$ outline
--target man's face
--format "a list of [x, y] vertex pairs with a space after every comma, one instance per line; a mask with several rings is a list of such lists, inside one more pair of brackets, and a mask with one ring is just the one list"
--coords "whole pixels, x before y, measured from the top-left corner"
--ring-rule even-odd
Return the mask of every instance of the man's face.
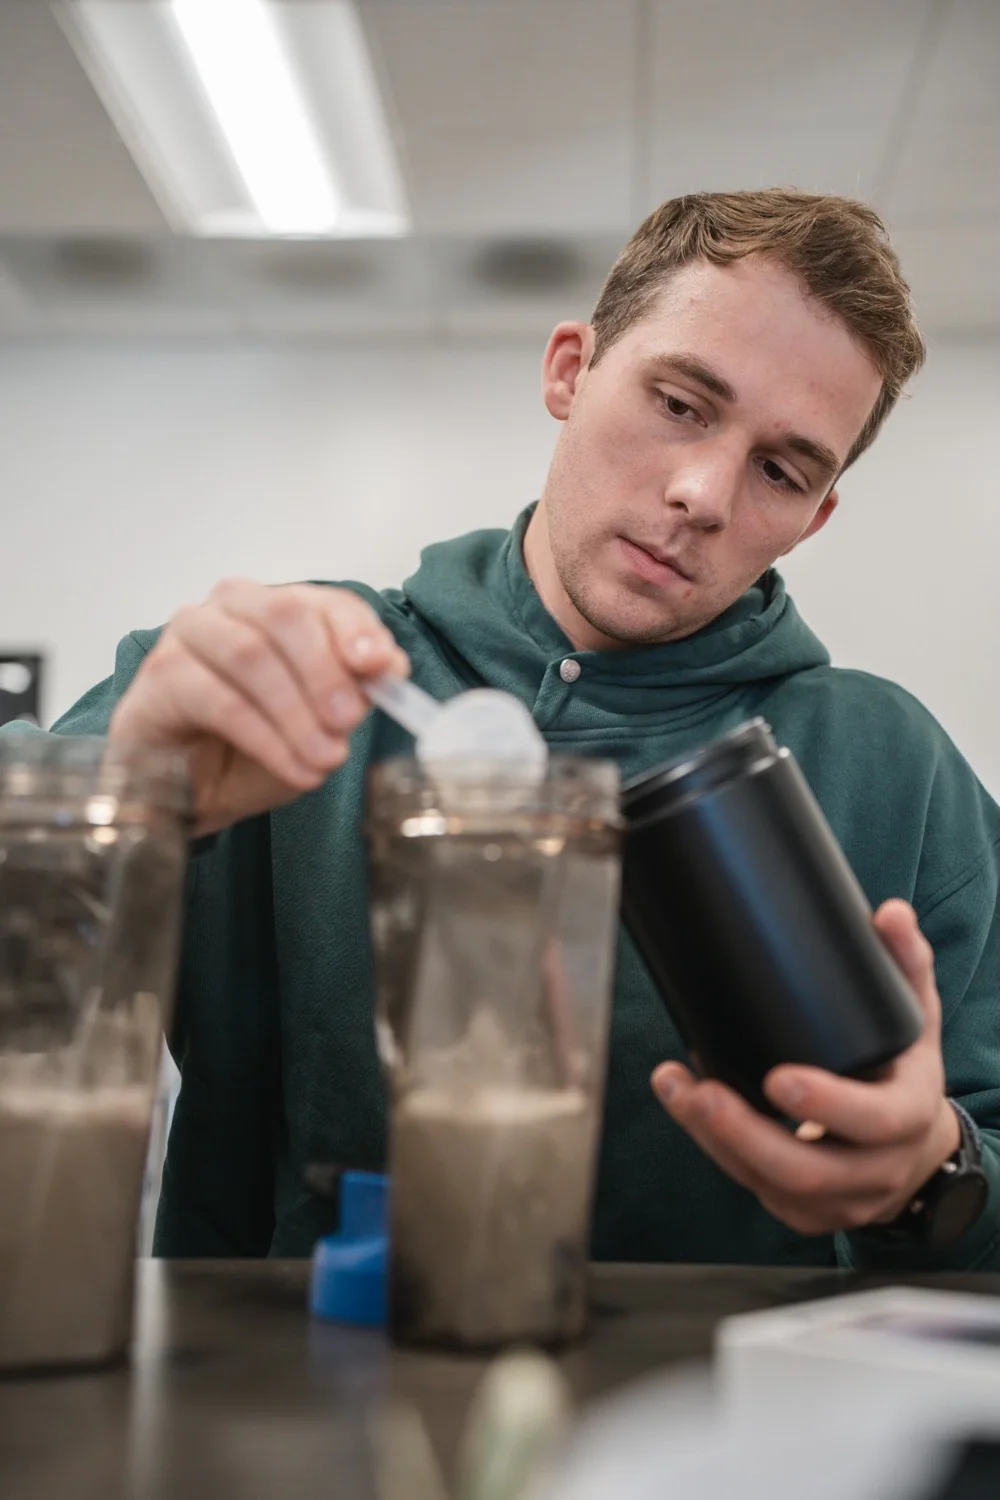
[[723, 268], [696, 261], [675, 274], [643, 317], [589, 369], [593, 334], [587, 325], [560, 324], [545, 353], [544, 386], [547, 408], [565, 422], [525, 547], [528, 564], [546, 604], [578, 648], [593, 649], [667, 641], [691, 634], [726, 610], [775, 560], [822, 526], [837, 504], [832, 484], [879, 394], [880, 377], [871, 359], [840, 321], [808, 297], [793, 274], [766, 260], [748, 258]]

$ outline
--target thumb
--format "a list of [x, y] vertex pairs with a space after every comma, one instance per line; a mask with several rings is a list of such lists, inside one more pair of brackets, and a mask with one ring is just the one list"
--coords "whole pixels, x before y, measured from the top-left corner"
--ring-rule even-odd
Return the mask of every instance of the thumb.
[[940, 1000], [936, 985], [933, 949], [920, 929], [915, 911], [906, 901], [894, 899], [882, 904], [874, 915], [873, 924], [880, 937], [914, 992], [924, 1015], [928, 1030], [939, 1033], [941, 1020]]

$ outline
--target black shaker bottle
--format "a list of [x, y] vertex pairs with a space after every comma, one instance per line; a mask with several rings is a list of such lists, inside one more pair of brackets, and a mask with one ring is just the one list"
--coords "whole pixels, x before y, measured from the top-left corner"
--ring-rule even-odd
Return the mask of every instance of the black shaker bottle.
[[870, 1076], [918, 1038], [923, 1020], [916, 997], [871, 925], [871, 908], [790, 750], [778, 747], [766, 722], [758, 717], [697, 752], [644, 775], [624, 787], [623, 919], [700, 1071], [727, 1082], [758, 1108], [775, 1115], [760, 1086], [769, 1069], [782, 1063], [810, 1064], [842, 1075]]

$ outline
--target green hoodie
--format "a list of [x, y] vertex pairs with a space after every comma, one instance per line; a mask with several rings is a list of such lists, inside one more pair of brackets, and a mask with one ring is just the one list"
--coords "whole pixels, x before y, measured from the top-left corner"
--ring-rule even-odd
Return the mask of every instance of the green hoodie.
[[[894, 895], [911, 901], [936, 952], [949, 1088], [984, 1129], [991, 1195], [988, 1211], [963, 1242], [946, 1252], [898, 1251], [870, 1233], [806, 1238], [784, 1227], [701, 1153], [656, 1103], [648, 1080], [657, 1062], [683, 1056], [681, 1042], [626, 934], [620, 935], [592, 1245], [597, 1259], [1000, 1268], [1000, 1031], [998, 1027], [997, 866], [1000, 812], [937, 722], [902, 688], [863, 673], [833, 669], [826, 650], [801, 620], [779, 576], [771, 571], [721, 617], [688, 640], [616, 654], [576, 652], [541, 603], [521, 558], [527, 511], [511, 532], [483, 531], [426, 549], [418, 572], [398, 591], [348, 585], [373, 605], [412, 659], [414, 680], [439, 698], [482, 683], [518, 695], [555, 751], [615, 758], [627, 778], [761, 714], [796, 755], [873, 906]], [[172, 1049], [183, 1076], [165, 1167], [157, 1230], [157, 1252], [167, 1255], [304, 1255], [330, 1223], [330, 1209], [302, 1186], [301, 1168], [314, 1160], [378, 1166], [385, 1156], [385, 1099], [374, 1039], [365, 853], [361, 832], [365, 773], [371, 762], [409, 749], [407, 736], [378, 713], [358, 728], [348, 765], [292, 805], [236, 825], [193, 859]], [[156, 636], [137, 631], [120, 644], [114, 676], [87, 694], [56, 726], [57, 733], [100, 733]], [[579, 663], [580, 677], [567, 684], [559, 672], [567, 658]]]

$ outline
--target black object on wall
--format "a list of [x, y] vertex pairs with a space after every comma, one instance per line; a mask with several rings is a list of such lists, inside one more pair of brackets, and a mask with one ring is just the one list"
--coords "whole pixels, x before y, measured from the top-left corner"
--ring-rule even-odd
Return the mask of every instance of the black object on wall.
[[925, 1496], [925, 1500], [995, 1500], [1000, 1493], [1000, 1440], [988, 1438], [971, 1438], [962, 1443], [953, 1457], [943, 1488], [935, 1488], [933, 1495]]
[[31, 653], [5, 653], [0, 650], [0, 726], [16, 719], [29, 719], [41, 724], [41, 692], [44, 664], [44, 655]]

